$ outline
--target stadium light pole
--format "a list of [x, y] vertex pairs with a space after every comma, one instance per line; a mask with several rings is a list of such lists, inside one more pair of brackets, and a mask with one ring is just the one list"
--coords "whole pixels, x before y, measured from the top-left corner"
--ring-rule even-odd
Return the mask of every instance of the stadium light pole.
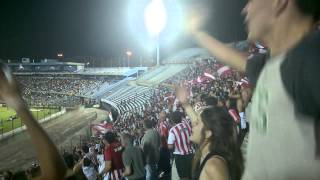
[[156, 40], [156, 47], [157, 57], [156, 55], [157, 61], [157, 66], [161, 65], [160, 64], [160, 57], [159, 40], [159, 36], [161, 32], [162, 32], [166, 25], [167, 17], [165, 6], [162, 0], [152, 0], [146, 8], [145, 10], [144, 17], [146, 27], [150, 36]]
[[130, 67], [130, 57], [132, 56], [132, 52], [128, 50], [127, 52], [126, 50], [127, 59], [128, 67]]

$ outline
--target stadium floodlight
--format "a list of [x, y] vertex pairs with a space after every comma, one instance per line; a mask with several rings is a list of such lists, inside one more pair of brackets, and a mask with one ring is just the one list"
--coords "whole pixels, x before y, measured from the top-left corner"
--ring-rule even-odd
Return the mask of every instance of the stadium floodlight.
[[131, 57], [133, 53], [132, 52], [128, 50], [127, 52], [126, 50], [127, 59], [128, 67], [130, 67], [130, 57]]
[[174, 41], [182, 34], [184, 24], [184, 13], [185, 11], [183, 7], [184, 3], [180, 0], [139, 0], [139, 4], [136, 0], [129, 0], [127, 7], [128, 29], [132, 34], [132, 38], [142, 47], [147, 50], [148, 54], [154, 51], [156, 46], [157, 54], [157, 64], [160, 64], [159, 47], [160, 41], [162, 46], [169, 47], [174, 45]]
[[131, 51], [128, 51], [126, 52], [127, 56], [130, 56], [128, 57], [132, 56], [132, 52]]
[[162, 32], [166, 25], [167, 17], [166, 10], [164, 4], [162, 0], [152, 0], [148, 6], [146, 7], [144, 16], [145, 22], [146, 27], [150, 36], [154, 38], [155, 37], [157, 41], [157, 45], [156, 49], [157, 53], [157, 66], [161, 65], [160, 64], [160, 58], [159, 39], [159, 34]]
[[167, 18], [166, 10], [164, 4], [162, 0], [152, 0], [148, 6], [146, 7], [144, 15], [145, 23], [147, 29], [150, 36], [151, 35], [153, 37], [158, 37], [161, 32], [165, 28], [166, 24]]

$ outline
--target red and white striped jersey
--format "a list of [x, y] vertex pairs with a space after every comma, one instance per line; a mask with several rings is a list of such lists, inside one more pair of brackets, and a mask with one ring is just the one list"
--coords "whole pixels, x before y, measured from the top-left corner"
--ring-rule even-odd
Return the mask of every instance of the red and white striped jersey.
[[[184, 118], [183, 118], [181, 122], [186, 124], [187, 125], [190, 130], [191, 128], [191, 123], [190, 119]], [[191, 134], [190, 133], [190, 135], [191, 135]]]
[[165, 121], [161, 122], [160, 122], [157, 128], [158, 133], [159, 131], [160, 136], [167, 138], [168, 138], [169, 126], [167, 122]]
[[183, 155], [194, 153], [194, 148], [193, 150], [192, 144], [190, 140], [191, 133], [191, 129], [190, 125], [184, 122], [182, 122], [172, 127], [169, 132], [168, 144], [173, 145], [173, 143], [175, 147], [174, 154]]

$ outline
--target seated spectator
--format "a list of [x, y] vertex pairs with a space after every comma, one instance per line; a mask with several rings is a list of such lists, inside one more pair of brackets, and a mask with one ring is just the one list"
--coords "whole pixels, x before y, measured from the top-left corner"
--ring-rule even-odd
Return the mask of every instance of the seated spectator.
[[99, 149], [98, 152], [97, 156], [98, 166], [98, 173], [100, 174], [104, 171], [105, 167], [104, 155], [102, 150]]
[[83, 160], [83, 164], [82, 169], [84, 174], [88, 180], [96, 180], [97, 178], [97, 173], [92, 162], [89, 158], [85, 157]]
[[73, 155], [68, 153], [64, 153], [63, 156], [65, 162], [68, 169], [67, 173], [67, 177], [71, 177], [72, 175], [72, 178], [67, 178], [70, 179], [85, 180], [86, 178], [83, 173], [83, 171], [81, 171], [81, 166], [80, 164], [78, 168], [75, 168], [76, 164], [75, 163], [75, 159]]
[[92, 149], [94, 149], [94, 147], [88, 147], [88, 145], [83, 145], [82, 148], [82, 152], [84, 153], [84, 157], [89, 159], [94, 167], [97, 167], [98, 166], [97, 157], [95, 153]]

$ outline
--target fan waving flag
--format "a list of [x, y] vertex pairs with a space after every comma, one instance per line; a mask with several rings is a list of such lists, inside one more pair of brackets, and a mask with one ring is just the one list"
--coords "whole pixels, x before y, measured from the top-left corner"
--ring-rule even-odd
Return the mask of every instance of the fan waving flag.
[[231, 73], [233, 71], [227, 66], [224, 66], [220, 67], [217, 71], [218, 74], [221, 78], [221, 76], [225, 76]]

